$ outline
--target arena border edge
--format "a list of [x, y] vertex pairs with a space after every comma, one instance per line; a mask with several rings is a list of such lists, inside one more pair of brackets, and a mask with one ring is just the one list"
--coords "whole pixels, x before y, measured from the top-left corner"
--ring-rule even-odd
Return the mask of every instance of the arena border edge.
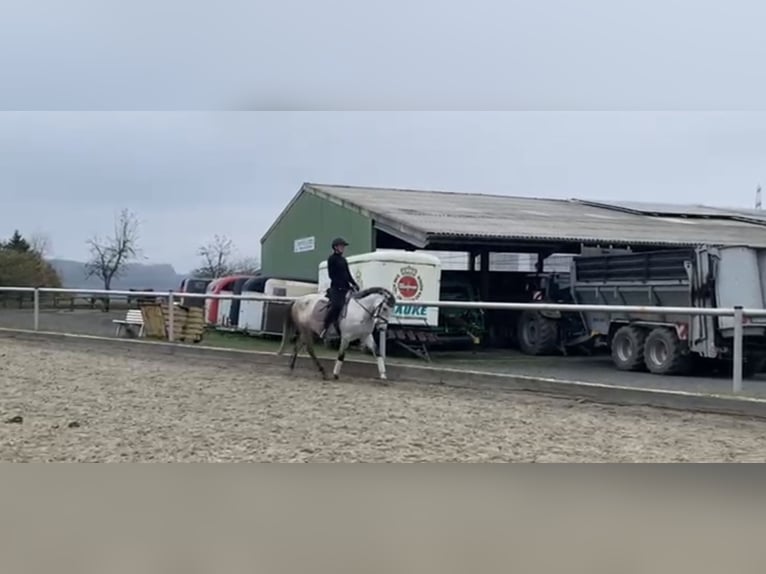
[[[469, 390], [486, 390], [531, 393], [577, 401], [623, 406], [642, 406], [675, 410], [766, 419], [766, 399], [745, 396], [723, 395], [637, 387], [629, 387], [590, 382], [442, 367], [392, 364], [387, 367], [389, 379], [385, 384], [395, 384], [397, 380], [413, 383], [442, 385]], [[235, 359], [273, 366], [287, 366], [287, 357], [264, 351], [257, 351], [134, 339], [123, 339], [66, 333], [4, 328], [0, 328], [0, 337], [24, 341], [48, 341], [80, 346], [84, 344], [96, 345], [101, 348], [139, 349], [156, 355], [177, 355], [214, 358], [227, 361]], [[346, 360], [343, 373], [347, 376], [376, 380], [377, 370], [374, 361]], [[307, 373], [315, 369], [308, 357], [299, 357], [297, 368]], [[319, 359], [328, 369], [332, 368], [332, 359]]]

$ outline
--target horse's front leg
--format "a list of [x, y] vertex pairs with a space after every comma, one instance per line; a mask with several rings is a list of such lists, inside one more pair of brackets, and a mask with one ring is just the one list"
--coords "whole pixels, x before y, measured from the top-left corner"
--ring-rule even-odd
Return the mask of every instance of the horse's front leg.
[[378, 356], [376, 352], [376, 345], [373, 333], [371, 333], [364, 341], [365, 346], [371, 351], [372, 355], [376, 358], [379, 374], [380, 380], [387, 380], [386, 369], [385, 364], [382, 356]]
[[313, 346], [313, 341], [309, 338], [306, 343], [306, 347], [308, 352], [310, 356], [313, 360], [319, 371], [323, 380], [327, 379], [326, 371], [316, 355]]
[[350, 342], [346, 337], [341, 337], [339, 349], [335, 364], [333, 371], [333, 377], [338, 380], [342, 366], [345, 359], [345, 354]]

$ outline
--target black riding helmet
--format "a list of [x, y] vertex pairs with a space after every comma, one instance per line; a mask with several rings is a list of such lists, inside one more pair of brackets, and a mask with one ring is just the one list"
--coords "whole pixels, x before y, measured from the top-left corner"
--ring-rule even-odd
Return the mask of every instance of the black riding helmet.
[[331, 246], [333, 249], [339, 245], [348, 246], [349, 244], [346, 240], [341, 237], [340, 237], [333, 239]]

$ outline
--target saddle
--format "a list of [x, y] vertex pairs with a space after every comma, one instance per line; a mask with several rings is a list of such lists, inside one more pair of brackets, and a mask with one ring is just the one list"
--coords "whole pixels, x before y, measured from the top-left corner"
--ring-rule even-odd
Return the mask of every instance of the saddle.
[[[325, 292], [324, 297], [321, 301], [317, 303], [312, 314], [312, 321], [316, 322], [318, 325], [322, 325], [327, 314], [330, 308], [330, 301], [328, 292]], [[348, 304], [354, 295], [353, 291], [349, 291], [346, 295], [346, 301], [343, 306], [338, 317], [338, 321], [346, 317], [348, 308]]]

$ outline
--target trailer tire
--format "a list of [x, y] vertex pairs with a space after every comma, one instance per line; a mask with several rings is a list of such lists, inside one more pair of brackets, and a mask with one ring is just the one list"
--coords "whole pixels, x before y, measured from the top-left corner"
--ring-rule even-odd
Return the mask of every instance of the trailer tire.
[[644, 356], [647, 369], [653, 374], [662, 375], [680, 375], [687, 374], [691, 371], [692, 363], [691, 358], [672, 329], [664, 327], [658, 327], [651, 331], [645, 342]]
[[542, 316], [536, 311], [527, 310], [520, 315], [517, 326], [517, 335], [520, 349], [524, 354], [531, 355], [547, 355], [552, 354], [558, 349], [558, 321], [546, 318]]
[[645, 330], [638, 327], [626, 325], [618, 329], [614, 335], [610, 346], [613, 363], [619, 370], [628, 371], [640, 371], [645, 369], [644, 351], [647, 335]]

